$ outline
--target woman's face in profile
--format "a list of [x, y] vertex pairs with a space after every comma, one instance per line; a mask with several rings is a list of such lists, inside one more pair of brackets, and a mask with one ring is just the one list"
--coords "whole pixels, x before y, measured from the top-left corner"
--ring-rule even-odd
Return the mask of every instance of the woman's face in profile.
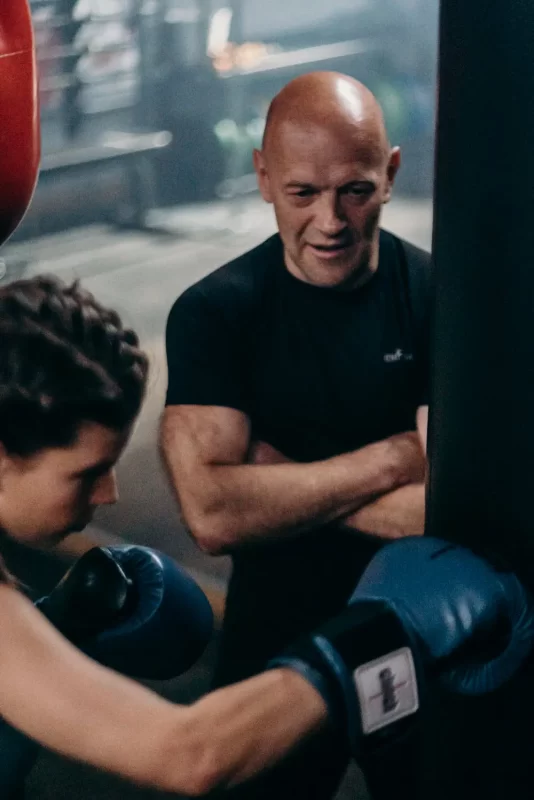
[[44, 449], [32, 455], [23, 457], [2, 452], [0, 456], [0, 527], [7, 536], [22, 543], [38, 545], [53, 545], [72, 533], [81, 531], [90, 523], [98, 506], [116, 503], [118, 497], [117, 482], [114, 468], [128, 441], [131, 429], [115, 430], [93, 422], [82, 422], [76, 441], [70, 446]]

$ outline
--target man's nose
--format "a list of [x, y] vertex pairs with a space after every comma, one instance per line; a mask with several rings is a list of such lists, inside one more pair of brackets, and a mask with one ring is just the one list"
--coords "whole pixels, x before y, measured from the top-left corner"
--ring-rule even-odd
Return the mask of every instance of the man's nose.
[[116, 503], [119, 497], [117, 479], [115, 469], [111, 469], [99, 478], [95, 486], [91, 500], [92, 506], [110, 505]]
[[315, 221], [317, 229], [325, 236], [332, 238], [339, 236], [346, 228], [347, 222], [342, 210], [337, 193], [331, 193], [329, 192], [322, 195], [319, 199]]

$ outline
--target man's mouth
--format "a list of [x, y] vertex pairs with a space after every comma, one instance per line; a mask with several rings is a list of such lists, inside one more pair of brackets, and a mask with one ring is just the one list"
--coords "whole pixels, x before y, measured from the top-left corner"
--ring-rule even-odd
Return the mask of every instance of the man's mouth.
[[343, 255], [348, 251], [351, 246], [352, 242], [345, 241], [341, 242], [337, 242], [324, 245], [311, 244], [309, 245], [319, 257], [328, 259], [338, 257]]

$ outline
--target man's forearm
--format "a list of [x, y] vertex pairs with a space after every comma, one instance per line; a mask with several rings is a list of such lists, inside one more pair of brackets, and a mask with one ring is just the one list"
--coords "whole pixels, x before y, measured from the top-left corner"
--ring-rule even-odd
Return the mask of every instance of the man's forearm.
[[344, 519], [340, 521], [341, 527], [389, 539], [394, 539], [412, 535], [420, 535], [424, 534], [425, 518], [425, 485], [421, 483], [407, 485], [382, 496], [374, 501], [362, 507]]
[[223, 552], [239, 545], [298, 533], [348, 515], [376, 497], [410, 481], [413, 475], [418, 444], [416, 434], [404, 434], [328, 460], [307, 464], [290, 463], [230, 465], [206, 465], [196, 476], [195, 485], [179, 495], [185, 519], [200, 546], [210, 552]]
[[[425, 486], [423, 482], [408, 484], [381, 495], [346, 517], [339, 520], [339, 526], [347, 529], [391, 539], [411, 535], [420, 535], [424, 534], [425, 514]], [[286, 463], [291, 460], [266, 442], [256, 441], [251, 448], [251, 459], [255, 464]], [[423, 413], [427, 409], [420, 409]]]

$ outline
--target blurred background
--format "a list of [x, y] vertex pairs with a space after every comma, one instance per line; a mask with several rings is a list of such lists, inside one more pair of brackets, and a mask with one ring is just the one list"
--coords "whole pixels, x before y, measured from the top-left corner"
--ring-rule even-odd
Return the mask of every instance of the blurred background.
[[[438, 0], [159, 0], [30, 0], [35, 27], [39, 67], [42, 129], [42, 164], [38, 186], [29, 212], [16, 234], [0, 253], [0, 284], [37, 273], [55, 273], [66, 279], [78, 278], [104, 303], [112, 305], [138, 331], [153, 361], [149, 397], [130, 445], [118, 469], [122, 499], [117, 506], [100, 512], [94, 527], [66, 544], [61, 554], [22, 553], [14, 546], [8, 554], [11, 566], [40, 593], [56, 583], [70, 560], [93, 543], [127, 540], [163, 549], [187, 567], [204, 586], [219, 618], [222, 614], [230, 560], [200, 554], [183, 529], [158, 456], [157, 431], [167, 385], [163, 336], [167, 314], [176, 297], [199, 278], [268, 237], [275, 229], [273, 214], [258, 196], [252, 168], [252, 150], [261, 143], [266, 111], [272, 96], [294, 76], [317, 69], [340, 71], [358, 78], [374, 92], [381, 103], [392, 144], [401, 146], [403, 161], [392, 203], [384, 209], [383, 226], [425, 248], [430, 248], [432, 217], [431, 207], [436, 84]], [[44, 753], [29, 781], [27, 796], [33, 800], [156, 797]], [[178, 702], [188, 702], [207, 689], [217, 638], [203, 660], [182, 679], [153, 688]], [[367, 796], [357, 774], [350, 773], [338, 800]]]

